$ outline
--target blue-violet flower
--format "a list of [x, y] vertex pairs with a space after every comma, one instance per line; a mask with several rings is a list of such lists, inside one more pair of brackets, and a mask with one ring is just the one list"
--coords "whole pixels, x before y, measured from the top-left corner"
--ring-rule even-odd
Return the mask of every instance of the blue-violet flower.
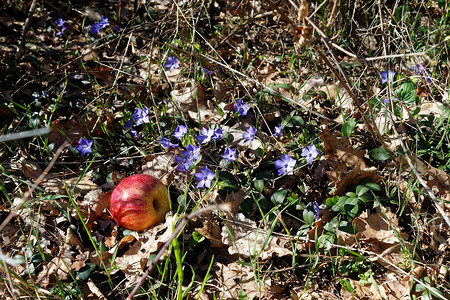
[[214, 134], [214, 130], [210, 129], [212, 128], [207, 129], [204, 127], [203, 127], [200, 132], [200, 135], [197, 136], [197, 140], [201, 143], [199, 144], [205, 144], [209, 142], [213, 138]]
[[240, 99], [233, 105], [235, 112], [239, 113], [239, 115], [244, 116], [246, 116], [248, 111], [250, 108], [251, 107], [247, 104], [244, 104], [242, 99]]
[[144, 123], [149, 123], [150, 121], [149, 122], [148, 110], [149, 112], [148, 108], [144, 108], [142, 109], [140, 108], [136, 108], [133, 115], [132, 116], [137, 126], [138, 126]]
[[226, 163], [230, 162], [231, 161], [235, 161], [236, 159], [236, 149], [232, 149], [228, 147], [227, 146], [224, 153], [221, 157], [225, 159]]
[[165, 64], [164, 65], [165, 69], [166, 68], [171, 72], [179, 67], [179, 60], [174, 56], [168, 56]]
[[275, 166], [278, 171], [278, 176], [285, 175], [283, 174], [291, 175], [293, 174], [293, 170], [295, 166], [296, 162], [296, 160], [292, 158], [287, 154], [283, 154], [279, 159], [274, 162]]
[[246, 132], [243, 133], [244, 142], [251, 141], [253, 141], [255, 137], [257, 131], [258, 130], [250, 125], [247, 129]]
[[93, 141], [85, 139], [82, 137], [81, 137], [78, 143], [74, 148], [78, 151], [80, 152], [81, 156], [84, 156], [84, 154], [91, 153], [92, 153], [91, 146], [92, 148]]
[[187, 132], [187, 126], [183, 125], [178, 125], [174, 132], [173, 136], [179, 140], [181, 140]]
[[315, 145], [310, 145], [305, 148], [303, 148], [301, 152], [301, 156], [305, 158], [308, 164], [311, 164], [313, 160], [317, 157], [319, 153]]
[[171, 143], [170, 139], [166, 138], [160, 138], [162, 139], [158, 141], [159, 144], [165, 148], [169, 148], [171, 147], [175, 148], [178, 147], [178, 144]]
[[[388, 77], [387, 70], [384, 71], [380, 73], [382, 84], [387, 83], [388, 81]], [[392, 82], [393, 82], [395, 74], [396, 74], [395, 72], [390, 70], [389, 73], [389, 81]]]
[[275, 127], [274, 130], [273, 136], [276, 137], [274, 136], [278, 136], [282, 135], [282, 124], [279, 124], [281, 125]]
[[201, 187], [209, 188], [211, 187], [211, 183], [214, 178], [215, 178], [215, 173], [209, 170], [207, 166], [206, 166], [202, 168], [201, 167], [200, 173], [195, 173], [194, 175], [195, 179], [198, 183], [197, 184], [197, 188], [203, 188]]
[[212, 136], [211, 139], [218, 140], [220, 140], [223, 136], [224, 134], [221, 128], [219, 128], [214, 131]]

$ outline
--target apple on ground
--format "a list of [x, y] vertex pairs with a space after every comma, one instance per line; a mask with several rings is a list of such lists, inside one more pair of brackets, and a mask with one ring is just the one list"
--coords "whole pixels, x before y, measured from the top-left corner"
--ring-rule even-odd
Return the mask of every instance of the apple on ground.
[[112, 193], [110, 203], [110, 211], [115, 221], [121, 226], [128, 229], [136, 231], [143, 231], [156, 224], [164, 221], [165, 216], [170, 209], [170, 202], [167, 187], [158, 179], [150, 175], [142, 174], [136, 174], [123, 179], [115, 188]]

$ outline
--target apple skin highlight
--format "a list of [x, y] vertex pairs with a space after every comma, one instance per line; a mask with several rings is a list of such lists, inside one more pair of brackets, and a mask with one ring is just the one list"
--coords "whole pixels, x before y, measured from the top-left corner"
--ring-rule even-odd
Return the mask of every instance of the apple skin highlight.
[[158, 179], [150, 175], [142, 174], [136, 174], [124, 179], [116, 186], [111, 195], [110, 208], [111, 213], [115, 221], [121, 226], [128, 229], [136, 231], [143, 231], [156, 224], [164, 221], [165, 216], [170, 209], [168, 190], [166, 186]]

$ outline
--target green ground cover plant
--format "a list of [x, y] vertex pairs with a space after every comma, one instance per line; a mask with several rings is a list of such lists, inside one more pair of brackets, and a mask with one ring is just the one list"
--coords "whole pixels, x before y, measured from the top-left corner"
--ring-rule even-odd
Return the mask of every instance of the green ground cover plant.
[[[448, 1], [380, 1], [308, 0], [113, 1], [2, 1], [0, 23], [0, 158], [0, 298], [6, 299], [450, 299], [449, 269], [450, 183], [449, 123], [450, 79], [449, 71], [450, 13]], [[169, 188], [170, 210], [163, 222], [139, 233], [117, 225], [109, 208], [110, 195], [119, 182], [130, 175], [151, 174]]]

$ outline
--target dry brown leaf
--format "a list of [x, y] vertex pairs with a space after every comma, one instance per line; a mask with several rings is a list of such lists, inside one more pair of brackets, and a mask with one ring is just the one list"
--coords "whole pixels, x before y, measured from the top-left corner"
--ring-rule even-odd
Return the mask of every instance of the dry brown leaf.
[[231, 255], [238, 254], [247, 257], [258, 255], [260, 259], [264, 260], [270, 258], [275, 254], [279, 256], [292, 255], [292, 251], [285, 247], [289, 242], [288, 240], [279, 238], [273, 235], [267, 236], [270, 233], [258, 227], [255, 222], [245, 217], [242, 213], [239, 213], [234, 215], [229, 215], [225, 225], [222, 228], [222, 242], [229, 246], [228, 251]]
[[[369, 251], [374, 253], [372, 260], [397, 273], [399, 271], [394, 266], [398, 266], [404, 269], [410, 268], [401, 250], [402, 245], [407, 246], [412, 253], [413, 246], [404, 240], [408, 238], [408, 234], [400, 231], [397, 217], [387, 209], [385, 217], [380, 208], [379, 207], [375, 213], [371, 214], [366, 211], [364, 212], [353, 220], [352, 224], [357, 233], [355, 237], [359, 242], [366, 246]], [[381, 258], [375, 255], [376, 254], [381, 255]]]
[[239, 208], [242, 203], [244, 200], [245, 195], [246, 195], [244, 191], [242, 189], [237, 192], [232, 192], [228, 194], [226, 198], [225, 203], [228, 203], [230, 208], [230, 212], [234, 214], [239, 212]]
[[[160, 246], [168, 240], [172, 234], [172, 230], [177, 219], [169, 213], [167, 214], [165, 223], [152, 227], [143, 233], [133, 232], [130, 234], [136, 239], [127, 251], [123, 255], [116, 258], [115, 263], [120, 270], [127, 274], [137, 276], [142, 272], [151, 254], [152, 254], [158, 250]], [[116, 247], [123, 247], [125, 243], [121, 242], [108, 251], [111, 255], [116, 251]]]
[[442, 114], [444, 105], [440, 102], [436, 101], [431, 102], [427, 101], [423, 101], [420, 106], [420, 110], [419, 115], [426, 115], [433, 114], [437, 116], [441, 116]]
[[98, 187], [98, 185], [91, 181], [89, 178], [92, 178], [93, 171], [88, 171], [82, 179], [77, 183], [78, 180], [78, 177], [76, 177], [61, 179], [59, 174], [55, 173], [50, 173], [44, 180], [40, 185], [44, 188], [46, 192], [51, 193], [65, 194], [66, 188], [70, 190], [74, 187], [75, 183], [77, 184], [74, 193], [77, 194], [86, 194], [90, 191]]
[[173, 102], [173, 106], [168, 109], [168, 114], [178, 114], [180, 111], [186, 119], [190, 119], [195, 122], [198, 122], [200, 116], [202, 123], [218, 122], [221, 118], [214, 107], [209, 102], [206, 97], [206, 90], [204, 86], [191, 81], [186, 81], [178, 86], [178, 88], [171, 91], [171, 95]]
[[349, 137], [340, 137], [340, 133], [330, 133], [328, 127], [325, 127], [319, 135], [323, 142], [324, 148], [324, 162], [327, 170], [327, 174], [331, 184], [336, 186], [333, 195], [343, 195], [348, 185], [359, 182], [364, 178], [369, 178], [375, 182], [380, 178], [376, 175], [377, 167], [368, 167], [365, 162], [364, 159], [365, 152], [354, 149], [352, 145]]
[[220, 226], [216, 221], [211, 219], [211, 215], [202, 221], [203, 226], [202, 228], [198, 228], [196, 229], [198, 233], [199, 233], [203, 236], [210, 241], [212, 249], [213, 248], [221, 248], [226, 247], [226, 245], [222, 243], [221, 227]]
[[383, 214], [379, 208], [378, 208], [376, 213], [371, 214], [365, 211], [359, 216], [354, 219], [352, 223], [354, 227], [357, 232], [356, 237], [360, 240], [369, 240], [371, 239], [376, 240], [382, 243], [386, 243], [395, 244], [400, 242], [394, 230], [400, 234], [401, 238], [405, 239], [409, 236], [405, 233], [399, 233], [400, 230], [398, 226], [398, 221], [397, 217], [393, 213], [388, 210], [386, 213], [388, 220], [386, 218]]
[[176, 167], [172, 167], [174, 160], [175, 154], [171, 152], [167, 152], [161, 155], [157, 155], [151, 154], [144, 157], [142, 168], [142, 173], [153, 176], [159, 179], [167, 186], [172, 182], [173, 178], [173, 172]]
[[358, 280], [348, 279], [355, 290], [353, 294], [349, 292], [342, 288], [341, 295], [344, 299], [370, 299], [391, 300], [408, 299], [410, 287], [410, 282], [406, 280], [402, 280], [398, 278], [392, 273], [386, 273], [383, 277], [383, 279], [377, 279], [377, 287], [373, 284], [361, 284]]
[[[231, 299], [239, 299], [238, 294], [241, 290], [245, 291], [248, 298], [251, 299], [255, 298], [262, 299], [273, 299], [281, 292], [280, 288], [272, 284], [272, 281], [269, 276], [262, 276], [262, 274], [256, 275], [251, 267], [243, 265], [237, 262], [234, 262], [226, 265], [219, 262], [217, 265], [218, 269], [213, 276], [216, 282], [215, 285], [219, 291], [216, 295], [218, 299], [230, 300]], [[256, 278], [263, 278], [257, 283]]]

